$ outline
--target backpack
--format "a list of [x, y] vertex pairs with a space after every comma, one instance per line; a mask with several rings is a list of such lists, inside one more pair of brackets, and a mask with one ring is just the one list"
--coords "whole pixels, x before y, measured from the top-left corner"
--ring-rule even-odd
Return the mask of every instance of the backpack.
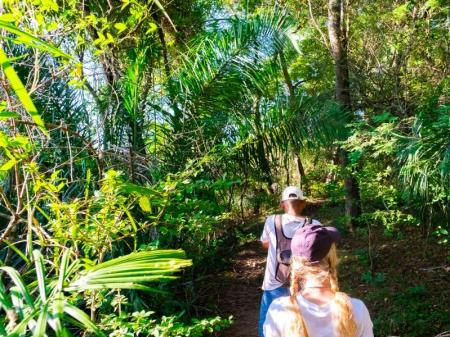
[[[283, 284], [284, 287], [289, 286], [290, 274], [291, 246], [291, 242], [292, 238], [288, 238], [284, 233], [282, 227], [282, 215], [276, 215], [274, 220], [275, 224], [276, 246], [276, 260], [275, 279]], [[311, 224], [310, 219], [306, 217], [302, 227]]]

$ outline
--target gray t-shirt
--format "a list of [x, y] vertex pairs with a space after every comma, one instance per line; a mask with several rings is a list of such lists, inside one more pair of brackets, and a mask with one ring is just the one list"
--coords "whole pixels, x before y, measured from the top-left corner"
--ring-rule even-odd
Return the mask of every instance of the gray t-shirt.
[[[269, 242], [269, 246], [264, 279], [262, 287], [263, 290], [270, 291], [282, 286], [283, 284], [275, 279], [276, 261], [276, 245], [275, 222], [274, 223], [275, 215], [270, 215], [266, 220], [263, 232], [260, 239], [262, 242], [267, 241]], [[296, 230], [302, 227], [305, 222], [305, 217], [297, 217], [287, 214], [282, 214], [282, 226], [283, 232], [287, 237], [292, 238]], [[312, 220], [312, 224], [317, 225], [321, 223], [316, 220]]]

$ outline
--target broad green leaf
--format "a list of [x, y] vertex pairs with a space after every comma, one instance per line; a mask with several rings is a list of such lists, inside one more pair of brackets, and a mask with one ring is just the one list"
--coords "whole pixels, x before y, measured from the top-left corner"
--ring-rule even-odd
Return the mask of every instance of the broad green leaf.
[[119, 283], [112, 283], [91, 285], [81, 286], [77, 287], [77, 291], [93, 290], [110, 289], [129, 289], [138, 290], [150, 293], [156, 293], [164, 295], [168, 295], [168, 292], [157, 288], [141, 285], [143, 284], [133, 283], [131, 282], [127, 283], [121, 282], [117, 282]]
[[7, 333], [5, 327], [5, 323], [3, 319], [1, 317], [0, 319], [0, 336], [7, 336]]
[[71, 283], [66, 290], [79, 290], [109, 288], [119, 288], [138, 289], [142, 287], [138, 283], [167, 280], [176, 278], [172, 274], [192, 264], [191, 260], [187, 260], [183, 251], [179, 250], [154, 250], [129, 254], [100, 264], [87, 271], [83, 276]]
[[31, 98], [19, 77], [14, 69], [10, 63], [2, 47], [0, 47], [0, 63], [3, 69], [5, 74], [9, 81], [14, 91], [24, 107], [30, 115], [33, 120], [36, 124], [42, 131], [45, 135], [49, 135], [44, 125], [44, 123], [41, 117], [38, 113], [36, 108]]
[[1, 111], [0, 114], [0, 121], [9, 119], [10, 118], [14, 118], [16, 119], [20, 118], [20, 115], [14, 112], [10, 111]]
[[134, 231], [137, 232], [138, 229], [135, 221], [132, 215], [126, 207], [125, 206], [124, 211], [126, 214], [128, 218], [129, 219]]
[[35, 264], [37, 280], [38, 284], [39, 291], [42, 302], [45, 303], [47, 299], [47, 292], [45, 278], [45, 269], [42, 255], [39, 250], [34, 250], [33, 252], [33, 256]]
[[136, 184], [130, 183], [122, 183], [119, 188], [120, 192], [125, 193], [135, 193], [141, 195], [156, 195], [161, 197], [163, 196], [160, 192], [148, 187], [142, 186]]
[[63, 317], [64, 313], [64, 305], [65, 301], [64, 296], [62, 292], [58, 291], [59, 292], [55, 295], [51, 305], [52, 305], [51, 309], [53, 322], [52, 328], [54, 329], [57, 336], [64, 336], [68, 333], [67, 332], [64, 326], [61, 321]]
[[125, 24], [121, 22], [114, 24], [114, 26], [118, 31], [118, 33], [120, 33], [124, 31], [127, 27], [126, 24]]
[[10, 159], [10, 160], [6, 162], [0, 167], [0, 171], [7, 171], [11, 169], [17, 162], [15, 159]]
[[0, 267], [0, 271], [1, 270], [7, 273], [13, 282], [17, 287], [25, 300], [30, 307], [34, 308], [34, 302], [32, 297], [27, 287], [19, 273], [13, 268], [12, 267], [2, 266], [4, 267]]
[[0, 15], [0, 21], [7, 22], [15, 22], [16, 19], [15, 19], [14, 15], [9, 13], [5, 13], [5, 14]]
[[168, 261], [175, 259], [185, 259], [186, 256], [183, 250], [177, 249], [179, 250], [157, 250], [133, 253], [116, 258], [99, 264], [91, 269], [90, 271], [101, 270], [106, 268], [104, 267], [110, 267], [119, 266], [125, 263], [129, 263], [130, 262], [134, 263], [141, 262], [148, 263], [154, 261], [159, 261], [163, 260]]
[[151, 206], [150, 199], [146, 196], [141, 196], [139, 199], [139, 204], [141, 208], [144, 212], [150, 212], [152, 211]]
[[33, 337], [41, 337], [45, 336], [45, 333], [47, 324], [48, 310], [47, 305], [46, 305], [40, 309], [40, 313], [36, 324], [34, 328]]
[[12, 308], [13, 306], [10, 297], [7, 296], [6, 288], [1, 279], [0, 280], [0, 303], [4, 308], [8, 310]]
[[149, 34], [157, 30], [158, 28], [158, 27], [155, 23], [151, 22], [150, 24], [149, 22], [149, 28], [147, 29], [146, 34]]
[[62, 256], [61, 263], [59, 267], [59, 274], [58, 279], [57, 288], [58, 292], [63, 290], [64, 283], [67, 273], [68, 266], [69, 260], [69, 256], [71, 252], [71, 249], [66, 249], [63, 254]]

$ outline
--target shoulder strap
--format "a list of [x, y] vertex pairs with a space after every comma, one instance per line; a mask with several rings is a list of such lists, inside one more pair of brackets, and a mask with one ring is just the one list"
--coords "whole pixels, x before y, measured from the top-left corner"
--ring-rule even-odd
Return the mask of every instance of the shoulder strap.
[[282, 230], [282, 216], [277, 214], [278, 215], [274, 215], [274, 222], [276, 241], [276, 250], [277, 252], [280, 248], [282, 244], [283, 235]]
[[274, 215], [275, 235], [276, 233], [277, 240], [278, 242], [278, 238], [281, 237], [282, 225], [282, 219], [281, 215]]
[[276, 214], [275, 216], [274, 214], [274, 218], [275, 226], [281, 228], [281, 216], [280, 214]]

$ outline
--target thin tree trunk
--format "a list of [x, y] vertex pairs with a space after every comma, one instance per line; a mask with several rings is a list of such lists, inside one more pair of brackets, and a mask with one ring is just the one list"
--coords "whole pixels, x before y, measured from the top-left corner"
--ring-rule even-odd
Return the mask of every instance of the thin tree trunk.
[[[351, 109], [351, 102], [349, 74], [347, 52], [347, 45], [346, 28], [343, 24], [345, 15], [345, 7], [342, 0], [328, 0], [328, 28], [331, 52], [334, 60], [335, 77], [336, 77], [335, 93], [337, 102], [345, 109]], [[353, 173], [346, 175], [344, 185], [346, 193], [345, 198], [345, 213], [348, 219], [349, 230], [353, 230], [355, 225], [354, 219], [361, 214], [360, 201], [360, 196], [358, 183]], [[349, 164], [348, 154], [344, 149], [339, 149], [341, 164], [344, 168]]]
[[[176, 88], [174, 87], [174, 83], [171, 78], [171, 67], [169, 57], [169, 53], [167, 45], [165, 33], [163, 27], [163, 18], [156, 11], [152, 16], [155, 21], [159, 23], [157, 30], [162, 52], [163, 61], [166, 78], [168, 94], [170, 101], [170, 105], [174, 112], [171, 118], [171, 123], [175, 134], [184, 133], [185, 121], [182, 110], [180, 108], [177, 102], [177, 97]], [[176, 137], [174, 143], [175, 153], [175, 157], [179, 158], [179, 164], [178, 168], [181, 168], [184, 164], [186, 156], [188, 144], [187, 145], [184, 137]]]
[[299, 184], [300, 188], [302, 188], [303, 182], [303, 180], [306, 176], [303, 164], [302, 163], [301, 159], [299, 154], [298, 153], [295, 157], [296, 161], [297, 170], [299, 177]]
[[289, 102], [290, 108], [294, 108], [295, 104], [295, 95], [294, 86], [291, 79], [288, 69], [285, 57], [283, 51], [280, 51], [280, 62], [284, 78], [289, 94]]
[[257, 146], [256, 151], [257, 158], [264, 181], [268, 182], [270, 192], [273, 193], [272, 184], [273, 183], [271, 173], [270, 165], [269, 161], [266, 156], [266, 150], [265, 152], [264, 141], [261, 132], [262, 128], [261, 124], [260, 105], [259, 107], [260, 100], [258, 96], [254, 101], [255, 126], [257, 135], [257, 139], [256, 146]]
[[[280, 62], [285, 82], [288, 89], [289, 95], [289, 105], [290, 109], [294, 110], [296, 105], [295, 96], [295, 88], [292, 82], [288, 69], [286, 60], [283, 52], [281, 50], [280, 55]], [[299, 177], [299, 184], [301, 188], [304, 176], [305, 177], [304, 167], [301, 160], [300, 154], [295, 154], [295, 160]], [[299, 149], [294, 149], [297, 150]]]
[[159, 24], [157, 30], [161, 45], [163, 58], [165, 74], [166, 74], [166, 78], [169, 79], [170, 75], [170, 65], [169, 61], [167, 45], [163, 28], [162, 27], [162, 19], [159, 19], [156, 11], [153, 15], [153, 17]]
[[284, 165], [286, 176], [286, 185], [289, 186], [291, 185], [289, 161], [289, 157], [287, 153], [286, 154], [284, 160]]
[[328, 16], [329, 28], [329, 35], [332, 57], [333, 55], [336, 81], [335, 89], [336, 99], [345, 109], [350, 109], [351, 105], [348, 67], [347, 50], [343, 48], [346, 44], [346, 39], [341, 29], [341, 14], [342, 0], [329, 0]]

